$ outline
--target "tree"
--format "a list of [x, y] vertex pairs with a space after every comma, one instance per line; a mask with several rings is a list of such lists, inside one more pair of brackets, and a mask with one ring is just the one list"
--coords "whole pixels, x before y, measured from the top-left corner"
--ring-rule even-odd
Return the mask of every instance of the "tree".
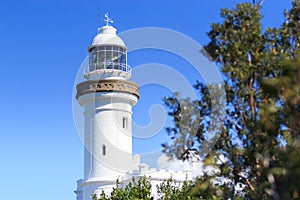
[[116, 187], [112, 189], [114, 190], [109, 195], [105, 194], [104, 190], [98, 199], [95, 193], [93, 196], [93, 200], [152, 200], [151, 193], [151, 184], [150, 180], [145, 177], [140, 178], [137, 180], [133, 177], [131, 182], [128, 183], [125, 187], [121, 187], [120, 183], [117, 179], [116, 183]]
[[[297, 51], [299, 47], [300, 31], [300, 0], [293, 0], [292, 9], [285, 12], [285, 21], [280, 28], [269, 28], [264, 32], [262, 32], [260, 6], [246, 3], [237, 5], [234, 9], [221, 9], [222, 23], [213, 23], [208, 34], [210, 41], [204, 48], [212, 61], [216, 62], [225, 77], [224, 84], [226, 91], [226, 109], [225, 120], [220, 124], [211, 124], [214, 118], [218, 118], [218, 112], [212, 110], [212, 105], [219, 102], [211, 102], [210, 96], [216, 86], [198, 83], [194, 86], [200, 92], [200, 99], [189, 103], [190, 99], [182, 99], [177, 95], [165, 99], [165, 103], [169, 110], [169, 115], [173, 118], [174, 126], [166, 129], [171, 138], [171, 143], [163, 144], [164, 150], [169, 156], [179, 159], [187, 159], [196, 153], [200, 155], [206, 140], [211, 140], [207, 136], [211, 134], [210, 126], [217, 128], [219, 138], [209, 155], [204, 159], [205, 163], [218, 169], [214, 179], [221, 178], [226, 181], [222, 186], [223, 190], [222, 199], [298, 199], [300, 190], [298, 182], [294, 177], [299, 177], [299, 145], [297, 141], [300, 134], [300, 125], [299, 121], [300, 113], [300, 77], [299, 58], [297, 58]], [[196, 108], [200, 118], [194, 118], [198, 115], [193, 112]], [[237, 185], [243, 192], [237, 192]], [[191, 110], [186, 113], [182, 110]]]
[[[95, 193], [93, 196], [93, 200], [152, 200], [153, 198], [151, 194], [151, 182], [150, 178], [146, 178], [145, 176], [137, 179], [133, 178], [128, 184], [121, 188], [119, 180], [116, 182], [116, 186], [110, 194], [105, 194], [103, 191], [98, 199]], [[157, 185], [157, 192], [158, 200], [183, 200], [181, 199], [189, 200], [197, 200], [191, 196], [191, 191], [194, 185], [191, 181], [185, 181], [181, 184], [175, 181], [175, 180], [171, 178], [167, 180], [164, 180], [161, 184]]]
[[157, 185], [157, 189], [159, 196], [158, 200], [181, 200], [183, 199], [190, 200], [194, 199], [191, 194], [191, 191], [193, 187], [193, 185], [191, 181], [185, 181], [181, 184], [176, 182], [174, 179], [170, 178], [170, 179], [164, 181], [159, 185]]

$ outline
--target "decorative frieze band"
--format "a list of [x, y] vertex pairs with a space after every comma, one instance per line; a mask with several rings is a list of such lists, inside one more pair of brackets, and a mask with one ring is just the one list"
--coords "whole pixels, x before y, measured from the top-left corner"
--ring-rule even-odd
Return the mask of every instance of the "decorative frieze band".
[[132, 82], [123, 80], [89, 80], [91, 81], [86, 81], [81, 83], [77, 85], [77, 93], [76, 98], [80, 97], [82, 95], [90, 93], [103, 92], [123, 92], [132, 94], [138, 97], [139, 99], [138, 86], [138, 85]]

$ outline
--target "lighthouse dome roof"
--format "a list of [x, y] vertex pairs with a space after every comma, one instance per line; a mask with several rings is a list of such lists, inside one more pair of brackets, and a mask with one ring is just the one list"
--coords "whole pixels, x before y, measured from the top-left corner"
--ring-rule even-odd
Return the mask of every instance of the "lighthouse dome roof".
[[98, 33], [94, 38], [89, 48], [87, 49], [89, 50], [96, 46], [119, 46], [124, 48], [127, 49], [127, 48], [123, 40], [116, 34], [117, 30], [112, 26], [108, 25], [106, 25], [98, 29]]

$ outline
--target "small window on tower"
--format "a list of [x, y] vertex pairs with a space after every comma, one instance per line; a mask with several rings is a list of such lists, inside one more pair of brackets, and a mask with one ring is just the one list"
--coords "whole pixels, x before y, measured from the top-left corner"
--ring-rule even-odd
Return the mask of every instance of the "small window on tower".
[[105, 156], [106, 154], [106, 146], [104, 145], [102, 145], [102, 155]]
[[127, 117], [123, 117], [123, 128], [128, 128], [128, 118]]

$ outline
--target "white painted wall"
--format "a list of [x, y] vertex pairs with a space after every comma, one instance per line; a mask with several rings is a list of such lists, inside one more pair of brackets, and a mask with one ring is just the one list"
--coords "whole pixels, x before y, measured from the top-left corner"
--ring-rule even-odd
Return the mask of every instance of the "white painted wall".
[[[85, 133], [84, 140], [85, 144], [84, 159], [84, 183], [82, 184], [83, 196], [83, 200], [91, 200], [91, 195], [98, 187], [103, 186], [114, 185], [117, 179], [124, 175], [128, 171], [137, 169], [136, 161], [133, 160], [132, 153], [132, 107], [137, 103], [138, 99], [136, 96], [128, 93], [116, 92], [97, 92], [97, 93], [81, 95], [78, 99], [80, 105], [84, 107], [85, 127]], [[123, 128], [123, 118], [126, 118], [127, 122]], [[103, 153], [103, 144], [105, 147], [105, 156]]]

